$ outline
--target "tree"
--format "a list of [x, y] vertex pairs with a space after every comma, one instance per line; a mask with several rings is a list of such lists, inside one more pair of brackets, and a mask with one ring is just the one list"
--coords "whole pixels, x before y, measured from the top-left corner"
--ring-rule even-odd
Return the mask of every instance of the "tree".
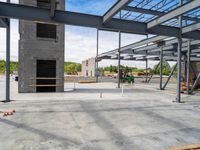
[[113, 72], [113, 67], [114, 66], [110, 65], [109, 70], [111, 72]]
[[[169, 63], [167, 61], [163, 61], [163, 75], [169, 75], [171, 71], [171, 69]], [[154, 74], [160, 74], [160, 64], [157, 64], [155, 65], [153, 71], [154, 69], [153, 73], [154, 71]], [[157, 69], [156, 70], [156, 68], [157, 68]]]
[[5, 61], [1, 60], [0, 63], [0, 73], [5, 73], [6, 68], [5, 65], [6, 67]]
[[72, 75], [77, 75], [79, 71], [80, 73], [81, 70], [81, 64], [77, 63], [69, 62], [65, 62], [64, 70], [67, 74]]
[[[10, 72], [13, 73], [13, 72], [18, 70], [18, 62], [11, 61], [10, 64]], [[4, 60], [0, 60], [0, 73], [5, 73], [6, 71], [6, 62]]]
[[81, 72], [81, 64], [76, 64], [75, 71], [77, 72]]

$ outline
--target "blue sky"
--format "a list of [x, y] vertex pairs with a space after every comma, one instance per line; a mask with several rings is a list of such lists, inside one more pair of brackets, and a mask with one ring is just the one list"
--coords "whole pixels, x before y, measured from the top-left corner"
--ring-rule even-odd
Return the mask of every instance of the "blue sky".
[[[92, 28], [88, 28], [71, 26], [65, 25], [65, 61], [69, 61], [80, 62], [88, 58], [96, 56], [96, 29]], [[69, 11], [98, 15], [102, 15], [118, 0], [66, 0], [66, 10]], [[99, 53], [105, 52], [111, 50], [118, 48], [118, 33], [110, 32], [100, 31], [99, 44]], [[18, 29], [18, 20], [12, 20], [11, 25], [11, 60], [18, 60], [18, 42], [19, 38]], [[140, 40], [146, 38], [146, 36], [129, 34], [122, 34], [122, 46], [124, 46]], [[6, 35], [5, 33], [5, 29], [0, 29], [0, 59], [5, 59], [5, 39]], [[122, 64], [131, 66], [145, 68], [145, 62], [123, 61], [122, 60]], [[100, 66], [112, 65], [116, 65], [118, 61], [110, 60], [106, 60], [101, 62], [100, 61]], [[150, 62], [151, 67], [158, 62]], [[13, 0], [11, 1], [17, 3], [18, 0]]]
[[117, 0], [66, 0], [66, 10], [71, 11], [83, 13], [98, 15], [102, 15], [101, 16], [111, 7], [115, 4]]

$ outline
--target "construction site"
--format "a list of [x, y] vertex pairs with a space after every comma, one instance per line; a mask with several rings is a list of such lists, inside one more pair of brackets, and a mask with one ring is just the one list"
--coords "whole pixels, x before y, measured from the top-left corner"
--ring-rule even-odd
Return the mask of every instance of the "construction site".
[[[200, 39], [200, 0], [112, 0], [111, 6], [101, 15], [94, 14], [107, 6], [108, 1], [91, 0], [89, 4], [94, 4], [84, 13], [67, 9], [71, 0], [25, 0], [13, 1], [7, 0], [0, 3], [0, 27], [6, 30], [5, 40], [6, 53], [5, 62], [6, 68], [5, 75], [0, 76], [0, 150], [20, 150], [24, 149], [37, 150], [143, 150], [200, 150]], [[95, 29], [95, 56], [82, 62], [82, 77], [65, 76], [64, 66], [66, 46], [70, 44], [66, 42], [66, 25]], [[12, 39], [11, 28], [12, 18], [19, 22], [18, 61], [19, 66], [17, 75], [12, 79], [11, 66], [11, 51]], [[100, 32], [117, 33], [117, 45], [115, 49], [108, 49], [104, 52], [100, 52]], [[104, 76], [99, 72], [101, 63], [106, 60], [117, 62], [116, 77]], [[125, 74], [121, 66], [125, 60], [133, 64], [142, 62], [145, 71], [136, 75]], [[122, 44], [123, 34], [142, 35], [143, 39], [127, 45]], [[165, 62], [174, 64], [168, 76], [164, 75], [164, 66]], [[150, 62], [159, 62], [156, 67], [149, 72]], [[75, 8], [82, 4], [82, 0], [77, 0]], [[159, 70], [159, 75], [154, 73], [155, 69]], [[94, 6], [99, 9], [92, 12]], [[76, 56], [81, 57], [81, 54]]]

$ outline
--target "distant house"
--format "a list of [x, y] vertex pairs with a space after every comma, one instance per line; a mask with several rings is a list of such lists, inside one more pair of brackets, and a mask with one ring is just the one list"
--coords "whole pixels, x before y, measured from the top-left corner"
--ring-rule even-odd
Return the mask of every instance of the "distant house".
[[96, 69], [95, 64], [95, 58], [89, 58], [89, 59], [82, 61], [82, 76], [87, 77], [95, 77], [95, 67]]

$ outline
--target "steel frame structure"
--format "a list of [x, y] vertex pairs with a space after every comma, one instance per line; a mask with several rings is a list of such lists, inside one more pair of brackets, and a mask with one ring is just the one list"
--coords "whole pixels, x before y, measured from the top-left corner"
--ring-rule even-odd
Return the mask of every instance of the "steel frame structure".
[[[6, 2], [0, 2], [0, 27], [7, 27], [7, 56], [6, 63], [7, 75], [6, 81], [9, 82], [10, 35], [9, 29], [10, 31], [9, 19], [12, 18], [36, 21], [59, 23], [71, 25], [95, 28], [99, 30], [114, 31], [120, 33], [119, 38], [119, 45], [118, 49], [110, 51], [106, 53], [98, 55], [98, 43], [97, 46], [97, 60], [106, 59], [117, 58], [119, 62], [123, 59], [130, 60], [159, 60], [164, 59], [170, 61], [177, 61], [178, 67], [178, 81], [180, 81], [180, 70], [182, 58], [181, 55], [188, 52], [188, 40], [190, 40], [190, 55], [188, 55], [191, 61], [200, 61], [197, 55], [200, 52], [199, 47], [200, 43], [199, 18], [200, 9], [199, 11], [200, 4], [199, 0], [155, 0], [119, 0], [102, 16], [93, 15], [78, 13], [67, 11], [62, 11], [56, 10], [56, 0], [51, 0], [51, 5], [50, 9], [40, 8], [15, 4], [11, 4], [9, 0]], [[153, 34], [158, 36], [140, 41], [124, 47], [121, 47], [121, 33], [128, 33], [148, 35], [149, 34]], [[180, 86], [177, 86], [177, 102], [181, 102], [180, 91]], [[154, 43], [160, 41], [164, 41], [165, 45], [161, 48]], [[6, 100], [9, 101], [9, 92], [10, 88], [7, 82], [6, 90], [7, 95]], [[174, 39], [169, 40], [172, 36]], [[180, 85], [180, 82], [177, 83]]]

